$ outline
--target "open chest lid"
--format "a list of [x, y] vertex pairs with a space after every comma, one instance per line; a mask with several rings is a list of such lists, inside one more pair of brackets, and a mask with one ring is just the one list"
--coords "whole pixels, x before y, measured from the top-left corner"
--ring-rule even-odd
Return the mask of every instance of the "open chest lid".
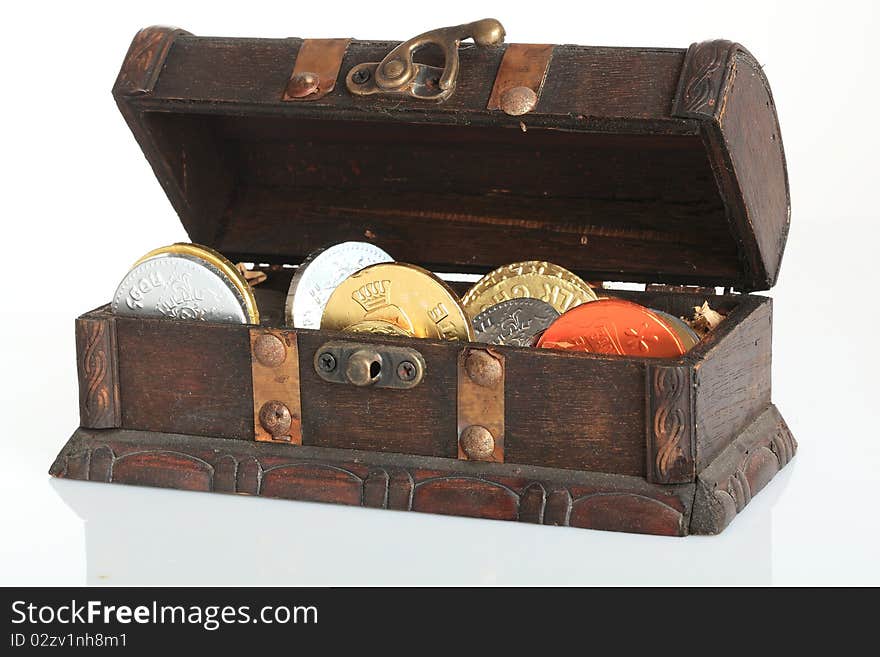
[[[727, 41], [698, 42], [686, 50], [503, 44], [503, 28], [491, 20], [428, 33], [403, 44], [342, 39], [302, 40], [198, 37], [174, 28], [152, 27], [137, 33], [114, 86], [114, 97], [193, 241], [211, 246], [235, 260], [297, 264], [315, 249], [344, 240], [366, 240], [381, 246], [398, 259], [440, 271], [483, 272], [510, 261], [548, 259], [592, 280], [727, 286], [744, 291], [770, 288], [776, 280], [788, 230], [790, 210], [786, 165], [773, 99], [761, 67], [743, 47]], [[476, 36], [477, 44], [457, 44], [466, 36]]]

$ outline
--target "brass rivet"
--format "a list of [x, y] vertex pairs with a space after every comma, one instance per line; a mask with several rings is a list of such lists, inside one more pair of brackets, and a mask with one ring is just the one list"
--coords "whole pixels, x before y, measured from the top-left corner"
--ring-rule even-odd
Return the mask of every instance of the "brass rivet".
[[403, 75], [405, 68], [404, 63], [398, 59], [392, 59], [384, 64], [382, 71], [385, 76], [390, 79], [396, 79]]
[[259, 414], [259, 420], [261, 425], [275, 440], [285, 436], [289, 436], [292, 420], [291, 414], [287, 406], [281, 402], [276, 400], [265, 402], [261, 408]]
[[316, 73], [310, 72], [301, 72], [293, 75], [289, 81], [286, 91], [286, 96], [294, 98], [300, 98], [305, 97], [317, 92], [320, 84], [320, 78]]
[[535, 108], [538, 100], [538, 96], [531, 88], [521, 86], [508, 89], [501, 94], [500, 99], [500, 108], [507, 114], [513, 116], [518, 116], [526, 114]]
[[468, 354], [465, 360], [465, 371], [472, 380], [479, 385], [485, 387], [491, 387], [496, 385], [500, 381], [503, 374], [503, 369], [501, 363], [487, 352], [482, 350], [471, 350]]
[[284, 344], [281, 339], [274, 335], [270, 334], [262, 334], [255, 340], [253, 350], [255, 356], [260, 363], [268, 367], [275, 367], [281, 364], [286, 359], [287, 351]]
[[495, 447], [495, 442], [493, 437], [489, 430], [482, 426], [478, 425], [472, 425], [465, 428], [460, 435], [460, 444], [463, 451], [469, 459], [478, 460], [487, 460], [493, 455]]

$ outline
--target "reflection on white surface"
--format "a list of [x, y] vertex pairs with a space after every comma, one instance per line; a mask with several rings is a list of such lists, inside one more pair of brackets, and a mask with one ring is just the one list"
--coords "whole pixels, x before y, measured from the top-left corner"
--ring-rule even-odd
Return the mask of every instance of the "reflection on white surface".
[[788, 481], [790, 469], [786, 468], [762, 491], [724, 533], [715, 537], [667, 538], [380, 510], [60, 480], [51, 480], [52, 487], [85, 522], [87, 583], [92, 584], [292, 585], [527, 584], [770, 584], [772, 507]]

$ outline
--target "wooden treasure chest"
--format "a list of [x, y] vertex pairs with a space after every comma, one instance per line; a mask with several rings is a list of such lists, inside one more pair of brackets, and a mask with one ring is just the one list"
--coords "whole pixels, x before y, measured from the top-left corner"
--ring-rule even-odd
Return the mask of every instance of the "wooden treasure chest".
[[[113, 89], [115, 100], [192, 240], [264, 271], [268, 279], [254, 290], [261, 311], [258, 325], [119, 316], [106, 305], [76, 319], [81, 422], [50, 470], [56, 477], [221, 492], [664, 535], [719, 533], [793, 456], [797, 445], [771, 399], [772, 299], [751, 293], [771, 288], [778, 276], [791, 210], [785, 160], [773, 97], [760, 65], [741, 45], [720, 39], [672, 49], [504, 43], [501, 25], [490, 20], [425, 33], [403, 44], [345, 39], [266, 39], [198, 37], [178, 29], [152, 26], [136, 34]], [[725, 318], [680, 358], [652, 358], [293, 328], [283, 322], [284, 298], [295, 267], [315, 249], [346, 240], [370, 241], [402, 260], [444, 274], [483, 274], [506, 262], [550, 260], [588, 280], [639, 284], [601, 290], [680, 317], [707, 302]], [[380, 365], [368, 385], [346, 379], [344, 363], [366, 352]], [[480, 426], [490, 445], [480, 452], [463, 449], [460, 438]], [[285, 420], [282, 432], [266, 426], [266, 409]], [[416, 364], [412, 379], [395, 375], [402, 362]]]

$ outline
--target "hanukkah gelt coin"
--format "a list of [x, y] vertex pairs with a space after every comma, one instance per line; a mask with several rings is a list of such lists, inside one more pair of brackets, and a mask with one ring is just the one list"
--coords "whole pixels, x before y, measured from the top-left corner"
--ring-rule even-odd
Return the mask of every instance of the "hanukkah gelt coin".
[[597, 296], [591, 287], [578, 276], [564, 268], [547, 262], [537, 261], [525, 261], [502, 266], [484, 276], [462, 297], [462, 303], [468, 313], [473, 317], [500, 302], [516, 298], [533, 298], [548, 302], [559, 314], [584, 303], [596, 300]]
[[173, 319], [233, 323], [259, 323], [259, 314], [252, 290], [239, 270], [221, 254], [207, 247], [193, 244], [174, 244], [150, 252], [137, 261], [118, 286], [111, 303], [111, 311], [120, 315], [143, 317], [161, 317]]
[[384, 335], [404, 337], [413, 337], [410, 333], [397, 325], [388, 321], [380, 320], [365, 320], [352, 325], [344, 329], [348, 332], [359, 333], [364, 333], [376, 335]]
[[652, 308], [651, 311], [666, 321], [676, 332], [687, 350], [696, 345], [700, 340], [699, 335], [683, 320], [668, 313]]
[[288, 326], [316, 329], [320, 327], [323, 312], [329, 298], [335, 288], [350, 275], [367, 266], [374, 264], [393, 261], [390, 255], [380, 248], [366, 242], [349, 241], [341, 243], [313, 252], [296, 270], [291, 281], [285, 304], [285, 320]]
[[470, 322], [453, 290], [431, 272], [414, 265], [399, 263], [383, 263], [369, 266], [353, 274], [337, 286], [328, 300], [321, 322], [321, 329], [345, 330], [365, 321], [382, 321], [391, 323], [413, 337], [455, 340], [473, 340], [474, 334]]
[[676, 357], [682, 355], [687, 349], [674, 329], [655, 313], [639, 304], [620, 299], [603, 299], [576, 307], [561, 316], [546, 330], [537, 343], [537, 347], [596, 353], [646, 357]]
[[548, 303], [537, 299], [524, 297], [500, 302], [478, 314], [473, 320], [477, 342], [500, 345], [521, 346], [531, 346], [536, 335], [551, 325], [561, 314]]

